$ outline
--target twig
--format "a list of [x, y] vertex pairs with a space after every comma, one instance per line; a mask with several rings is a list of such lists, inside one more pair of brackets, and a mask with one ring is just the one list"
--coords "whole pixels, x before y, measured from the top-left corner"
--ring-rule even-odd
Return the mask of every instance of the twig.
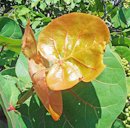
[[23, 103], [31, 96], [32, 96], [32, 95], [34, 92], [34, 88], [33, 87], [31, 88], [19, 99], [18, 98], [17, 105], [19, 105]]
[[5, 46], [4, 44], [1, 48], [0, 53], [2, 53], [5, 47]]
[[101, 18], [105, 19], [107, 15], [107, 11], [106, 4], [105, 0], [102, 0], [102, 2], [104, 9], [104, 16]]

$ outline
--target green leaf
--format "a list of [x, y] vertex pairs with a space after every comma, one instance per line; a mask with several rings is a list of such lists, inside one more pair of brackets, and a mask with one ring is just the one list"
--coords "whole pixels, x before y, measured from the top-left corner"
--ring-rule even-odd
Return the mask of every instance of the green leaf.
[[126, 81], [127, 79], [127, 93], [130, 94], [130, 77], [127, 77]]
[[42, 0], [32, 0], [31, 4], [31, 8], [36, 7], [34, 6], [38, 6], [36, 5]]
[[0, 77], [0, 98], [1, 104], [5, 114], [8, 121], [8, 127], [11, 128], [20, 128], [18, 127], [26, 128], [26, 124], [24, 123], [22, 118], [20, 114], [21, 113], [18, 113], [14, 111], [12, 111], [8, 112], [7, 109], [9, 108], [10, 104], [13, 105], [15, 105], [17, 100], [18, 100], [19, 91], [15, 84], [17, 83], [17, 79], [13, 77], [9, 76], [4, 76], [4, 78], [1, 74]]
[[[16, 83], [13, 77], [6, 78], [0, 75], [0, 91], [2, 102], [2, 106], [8, 118], [10, 127], [12, 121], [13, 126], [10, 128], [15, 128], [17, 123], [17, 127], [32, 128], [69, 128], [111, 128], [112, 125], [116, 118], [120, 113], [124, 107], [127, 94], [126, 89], [126, 85], [125, 74], [122, 67], [120, 63], [113, 52], [108, 48], [107, 49], [104, 56], [104, 63], [106, 64], [106, 68], [98, 78], [90, 83], [80, 83], [70, 90], [63, 91], [63, 97], [64, 109], [63, 114], [61, 118], [58, 122], [53, 121], [49, 113], [45, 109], [35, 94], [19, 108], [18, 111], [20, 114], [13, 112], [7, 112], [6, 110], [10, 103], [15, 104], [17, 100], [20, 93], [14, 84]], [[30, 79], [27, 68], [27, 64], [26, 60], [22, 54], [19, 61], [23, 64], [17, 63], [17, 68], [22, 66], [21, 70], [17, 69], [21, 75], [19, 77], [26, 81], [27, 84], [26, 79]], [[24, 87], [25, 85], [21, 86]]]
[[36, 29], [36, 28], [40, 23], [42, 21], [37, 20], [33, 22], [32, 25], [32, 29]]
[[15, 72], [15, 68], [13, 66], [12, 68], [6, 69], [1, 71], [0, 73], [1, 75], [5, 75], [16, 76]]
[[51, 2], [52, 3], [53, 0], [45, 0], [45, 1], [48, 6]]
[[121, 120], [117, 119], [116, 120], [112, 126], [112, 128], [126, 128], [124, 124]]
[[26, 83], [30, 83], [31, 81], [28, 71], [28, 62], [24, 55], [21, 53], [16, 64], [16, 66], [15, 71], [18, 78], [22, 81]]
[[101, 0], [95, 0], [96, 12], [98, 9], [99, 12], [103, 12], [103, 2], [102, 4]]
[[[110, 128], [112, 124], [118, 115], [119, 115], [125, 104], [126, 96], [126, 87], [125, 74], [121, 65], [112, 52], [108, 49], [107, 50], [104, 57], [104, 61], [106, 65], [106, 68], [102, 74], [95, 80], [88, 84], [84, 83], [81, 83], [74, 88], [73, 87], [73, 92], [71, 95], [67, 94], [67, 95], [64, 102], [65, 105], [64, 110], [66, 112], [66, 116], [69, 121], [69, 123], [73, 125], [73, 127], [81, 127], [84, 123], [84, 127], [91, 128]], [[80, 106], [80, 109], [77, 108]], [[73, 114], [76, 113], [77, 110], [77, 114]], [[107, 116], [110, 115], [112, 116]]]
[[21, 30], [18, 24], [13, 20], [7, 17], [0, 17], [0, 35], [2, 36], [9, 37], [15, 39], [20, 39], [22, 36]]
[[22, 2], [22, 0], [15, 0], [15, 2], [17, 2], [19, 4], [23, 3]]
[[73, 3], [73, 0], [65, 0], [63, 1], [67, 4], [69, 4]]
[[129, 27], [130, 25], [130, 8], [123, 8], [123, 12], [127, 23]]
[[17, 58], [17, 54], [15, 52], [8, 50], [3, 50], [0, 54], [0, 66], [8, 68], [6, 67], [10, 66], [8, 67], [15, 66], [13, 65], [15, 61]]
[[16, 52], [19, 52], [21, 48], [20, 49], [21, 41], [20, 39], [22, 38], [22, 32], [19, 26], [16, 22], [11, 19], [7, 17], [0, 17], [0, 45], [6, 45], [8, 48], [9, 49]]
[[44, 11], [44, 9], [45, 9], [47, 5], [42, 1], [40, 1], [40, 5], [39, 8]]
[[116, 35], [118, 34], [112, 36], [112, 45], [117, 46], [126, 46], [130, 47], [130, 38], [123, 35]]
[[122, 46], [116, 46], [115, 52], [116, 51], [122, 58], [126, 58], [130, 63], [130, 49], [128, 47]]
[[112, 18], [112, 22], [115, 28], [116, 26], [116, 28], [119, 27], [126, 28], [130, 26], [130, 14], [129, 16], [130, 12], [130, 8], [126, 9], [124, 8], [120, 8], [120, 10], [118, 10], [116, 15]]
[[130, 47], [130, 38], [126, 37], [124, 37], [124, 43], [128, 46]]
[[18, 11], [18, 16], [20, 16], [28, 14], [30, 11], [30, 9], [25, 6], [21, 6]]

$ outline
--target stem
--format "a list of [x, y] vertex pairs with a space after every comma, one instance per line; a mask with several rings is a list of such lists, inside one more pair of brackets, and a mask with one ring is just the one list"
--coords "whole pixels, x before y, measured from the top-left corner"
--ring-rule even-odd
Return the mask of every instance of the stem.
[[4, 44], [1, 48], [0, 53], [2, 53], [3, 49], [4, 51], [5, 46]]
[[105, 19], [107, 15], [106, 2], [103, 0], [102, 1], [104, 9], [104, 16], [101, 18]]
[[31, 88], [19, 99], [18, 98], [17, 105], [24, 103], [31, 95], [32, 97], [32, 95], [34, 92], [34, 88], [33, 87]]

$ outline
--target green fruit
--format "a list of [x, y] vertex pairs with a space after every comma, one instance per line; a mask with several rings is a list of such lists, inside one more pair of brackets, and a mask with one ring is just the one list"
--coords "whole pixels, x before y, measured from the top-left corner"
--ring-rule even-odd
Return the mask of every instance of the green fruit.
[[126, 128], [130, 128], [130, 125], [128, 124], [126, 124]]
[[127, 122], [127, 120], [124, 120], [123, 123], [126, 124]]
[[130, 92], [128, 95], [128, 98], [130, 98]]
[[126, 117], [128, 118], [129, 117], [129, 113], [125, 113]]
[[129, 70], [128, 66], [127, 68], [126, 68], [128, 72]]
[[129, 112], [128, 108], [125, 108], [125, 112], [128, 113]]
[[130, 117], [127, 117], [127, 121], [130, 122]]
[[130, 68], [130, 65], [127, 65], [127, 68]]
[[128, 71], [127, 75], [130, 76], [130, 73]]

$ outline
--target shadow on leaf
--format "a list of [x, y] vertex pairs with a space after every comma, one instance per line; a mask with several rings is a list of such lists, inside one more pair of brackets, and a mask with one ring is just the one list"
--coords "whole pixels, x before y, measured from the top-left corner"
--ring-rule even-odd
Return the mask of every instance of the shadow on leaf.
[[101, 110], [99, 101], [94, 88], [92, 84], [90, 83], [86, 83], [82, 82], [70, 90], [67, 90], [63, 92], [63, 96], [64, 110], [62, 115], [59, 121], [55, 122], [51, 117], [49, 113], [47, 112], [42, 104], [38, 98], [35, 94], [30, 98], [30, 100], [29, 104], [22, 104], [18, 110], [20, 112], [23, 119], [27, 127], [28, 128], [95, 128], [98, 123], [98, 122], [101, 117]]

